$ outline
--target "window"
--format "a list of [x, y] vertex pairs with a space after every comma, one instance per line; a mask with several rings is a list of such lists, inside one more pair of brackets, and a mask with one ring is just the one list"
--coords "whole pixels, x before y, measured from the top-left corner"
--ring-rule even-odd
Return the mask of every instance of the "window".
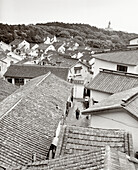
[[7, 81], [10, 83], [12, 83], [12, 78], [8, 78]]
[[118, 71], [127, 72], [127, 66], [117, 65], [117, 69]]
[[24, 79], [22, 78], [15, 78], [15, 85], [20, 86], [20, 85], [24, 85]]
[[82, 67], [74, 67], [74, 73], [77, 74], [81, 74], [81, 71]]
[[75, 74], [77, 74], [81, 73], [81, 70], [77, 69], [75, 69]]
[[1, 70], [1, 65], [0, 67], [0, 72]]

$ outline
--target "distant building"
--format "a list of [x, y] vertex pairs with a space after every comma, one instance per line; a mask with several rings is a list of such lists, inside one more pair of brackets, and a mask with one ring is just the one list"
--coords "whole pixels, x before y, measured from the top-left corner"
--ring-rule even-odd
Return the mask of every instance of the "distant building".
[[46, 74], [50, 71], [51, 72], [62, 79], [66, 80], [67, 82], [68, 78], [68, 70], [69, 72], [68, 68], [63, 67], [47, 66], [33, 65], [25, 64], [27, 65], [23, 64], [17, 64], [15, 65], [11, 65], [8, 69], [4, 76], [7, 81], [11, 83], [16, 85], [21, 86], [25, 84], [32, 79], [39, 76]]
[[108, 27], [104, 29], [107, 31], [113, 31], [113, 29], [111, 27], [111, 22], [109, 20]]

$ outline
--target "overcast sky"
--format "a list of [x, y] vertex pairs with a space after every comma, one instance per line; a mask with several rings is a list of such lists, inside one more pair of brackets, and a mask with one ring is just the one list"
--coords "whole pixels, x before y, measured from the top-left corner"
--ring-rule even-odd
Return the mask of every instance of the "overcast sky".
[[58, 22], [73, 23], [83, 23], [98, 27], [99, 28], [104, 28], [108, 26], [108, 22], [111, 21], [111, 26], [114, 30], [118, 30], [125, 31], [131, 33], [138, 33], [138, 24], [137, 20], [138, 12], [138, 0], [0, 0], [0, 22], [10, 24], [24, 24], [53, 22], [58, 21]]

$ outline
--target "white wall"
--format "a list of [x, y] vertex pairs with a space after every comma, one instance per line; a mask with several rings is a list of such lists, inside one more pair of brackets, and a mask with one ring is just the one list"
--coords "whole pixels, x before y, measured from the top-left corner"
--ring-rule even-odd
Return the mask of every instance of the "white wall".
[[74, 84], [73, 91], [73, 97], [76, 98], [83, 98], [84, 90], [84, 85], [82, 84]]
[[27, 41], [23, 40], [18, 46], [20, 48], [22, 48], [24, 46], [25, 51], [26, 49], [30, 49], [30, 45]]
[[99, 73], [99, 69], [102, 68], [110, 70], [116, 70], [117, 64], [105, 61], [99, 60], [100, 59], [95, 59], [95, 63], [93, 67], [95, 68], [93, 68], [94, 70], [94, 77]]
[[0, 61], [0, 77], [3, 77], [4, 74], [7, 70], [7, 64], [4, 62]]
[[1, 41], [0, 43], [0, 47], [5, 51], [7, 50], [11, 51], [11, 46]]
[[90, 126], [93, 127], [98, 128], [115, 129], [122, 129], [127, 131], [131, 133], [132, 134], [134, 149], [136, 151], [138, 151], [138, 120], [134, 119], [130, 114], [122, 110], [123, 111], [110, 112], [112, 111], [105, 113], [97, 113], [96, 115], [92, 115], [91, 119], [91, 123]]
[[99, 92], [101, 91], [90, 90], [90, 96], [91, 100], [93, 98], [94, 101], [98, 101], [98, 102], [104, 99], [109, 97], [111, 94], [109, 93]]
[[132, 45], [137, 45], [138, 43], [138, 38], [135, 39], [131, 40], [130, 40], [129, 44]]
[[[101, 68], [111, 70], [117, 71], [117, 65], [122, 65], [124, 64], [119, 64], [106, 61], [98, 60], [100, 59], [95, 59], [95, 63], [93, 67], [94, 73], [94, 77], [99, 73], [99, 69]], [[130, 73], [138, 73], [138, 67], [137, 66], [123, 65], [128, 67], [127, 72]]]

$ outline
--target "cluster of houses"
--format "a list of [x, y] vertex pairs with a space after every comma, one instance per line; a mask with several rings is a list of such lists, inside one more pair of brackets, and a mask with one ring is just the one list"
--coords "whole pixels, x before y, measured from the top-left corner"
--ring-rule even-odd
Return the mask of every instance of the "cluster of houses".
[[[89, 47], [83, 47], [73, 40], [69, 41], [62, 38], [58, 38], [54, 37], [47, 37], [42, 44], [31, 44], [24, 40], [15, 40], [8, 45], [2, 42], [0, 44], [0, 131], [0, 170], [23, 170], [28, 169], [32, 170], [39, 169], [49, 170], [74, 169], [89, 169], [96, 170], [101, 169], [113, 170], [117, 169], [124, 170], [138, 170], [138, 74], [138, 38], [132, 39], [126, 48], [119, 51], [109, 51], [103, 52], [97, 49], [93, 49]], [[81, 114], [86, 116], [89, 122], [86, 126], [72, 126], [66, 124], [66, 111], [72, 107], [73, 98], [82, 102], [88, 99], [88, 108], [83, 110]]]

